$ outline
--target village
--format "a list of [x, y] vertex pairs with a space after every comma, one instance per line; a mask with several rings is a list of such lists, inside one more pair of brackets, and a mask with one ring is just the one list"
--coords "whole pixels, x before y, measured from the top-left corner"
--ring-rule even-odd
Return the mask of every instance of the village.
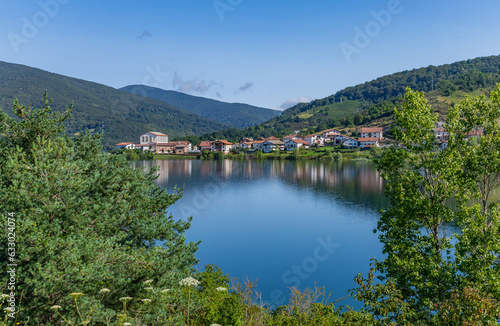
[[[232, 151], [244, 150], [249, 152], [254, 151], [261, 151], [264, 153], [269, 153], [275, 151], [293, 151], [298, 148], [304, 148], [328, 146], [341, 146], [347, 149], [354, 149], [358, 148], [362, 150], [374, 147], [384, 147], [390, 145], [385, 142], [384, 133], [384, 128], [380, 127], [364, 127], [359, 130], [359, 138], [355, 138], [344, 135], [339, 130], [333, 129], [326, 130], [319, 133], [302, 136], [297, 133], [283, 137], [282, 139], [276, 137], [260, 138], [255, 140], [251, 138], [242, 138], [239, 143], [232, 143], [226, 140], [202, 141], [199, 146], [193, 145], [187, 141], [169, 141], [169, 136], [160, 132], [148, 132], [140, 136], [140, 143], [127, 142], [123, 142], [116, 144], [116, 149], [140, 149], [143, 151], [150, 151], [156, 154], [169, 154], [180, 155], [199, 154], [204, 151], [219, 152], [226, 154]], [[435, 137], [438, 142], [441, 149], [446, 149], [448, 142], [448, 134], [442, 126], [438, 125], [434, 130]], [[476, 131], [465, 136], [468, 137], [478, 137], [482, 135], [482, 131]]]

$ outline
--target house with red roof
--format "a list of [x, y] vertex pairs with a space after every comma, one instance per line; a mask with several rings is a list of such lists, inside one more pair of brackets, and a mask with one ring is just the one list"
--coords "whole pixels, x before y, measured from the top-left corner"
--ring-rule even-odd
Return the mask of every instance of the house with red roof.
[[364, 127], [366, 128], [361, 128], [360, 133], [360, 138], [379, 138], [380, 141], [383, 137], [383, 128], [381, 127]]
[[232, 143], [225, 140], [217, 140], [212, 143], [212, 151], [217, 152], [223, 152], [226, 154], [228, 154], [231, 149], [233, 148], [233, 144]]
[[121, 149], [125, 148], [130, 149], [135, 149], [136, 147], [134, 143], [132, 142], [122, 142], [120, 143], [119, 143], [115, 145], [117, 149]]
[[375, 137], [369, 137], [367, 138], [358, 138], [357, 140], [359, 143], [360, 148], [362, 148], [362, 149], [371, 147], [376, 146], [378, 147], [379, 143], [379, 138]]
[[309, 148], [309, 144], [304, 140], [302, 139], [293, 139], [285, 143], [285, 147], [287, 151], [293, 151], [294, 149], [303, 147], [304, 148]]

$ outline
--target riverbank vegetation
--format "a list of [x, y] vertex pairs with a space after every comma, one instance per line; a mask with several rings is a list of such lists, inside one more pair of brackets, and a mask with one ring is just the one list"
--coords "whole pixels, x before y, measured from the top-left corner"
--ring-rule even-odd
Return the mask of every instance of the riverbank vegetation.
[[[267, 307], [261, 300], [253, 281], [234, 282], [216, 266], [206, 266], [204, 271], [194, 270], [199, 243], [186, 243], [184, 235], [192, 221], [178, 221], [165, 211], [183, 195], [179, 190], [169, 193], [154, 185], [155, 170], [131, 169], [124, 155], [110, 155], [102, 151], [100, 135], [84, 134], [71, 139], [64, 132], [63, 122], [70, 117], [71, 107], [60, 113], [51, 112], [49, 99], [44, 95], [41, 108], [33, 109], [15, 102], [13, 111], [18, 120], [0, 113], [0, 206], [2, 226], [14, 219], [15, 251], [9, 250], [12, 236], [5, 232], [0, 233], [0, 265], [3, 271], [14, 270], [8, 263], [15, 264], [14, 272], [0, 275], [1, 302], [6, 315], [5, 325], [274, 325], [461, 325], [496, 324], [500, 318], [500, 206], [495, 192], [500, 185], [500, 84], [487, 99], [483, 97], [468, 98], [448, 111], [445, 127], [449, 134], [448, 147], [442, 150], [436, 145], [434, 131], [437, 117], [422, 94], [408, 89], [402, 109], [394, 112], [397, 126], [392, 132], [398, 144], [379, 153], [378, 169], [387, 181], [386, 192], [391, 199], [391, 207], [383, 211], [376, 230], [384, 247], [385, 259], [373, 261], [373, 269], [354, 278], [358, 286], [349, 293], [364, 304], [364, 308], [354, 311], [330, 299], [325, 289], [291, 289], [289, 304], [278, 307]], [[299, 151], [285, 154], [296, 158], [302, 155], [343, 156], [351, 153], [328, 151], [303, 153]], [[456, 232], [449, 226], [455, 222]]]

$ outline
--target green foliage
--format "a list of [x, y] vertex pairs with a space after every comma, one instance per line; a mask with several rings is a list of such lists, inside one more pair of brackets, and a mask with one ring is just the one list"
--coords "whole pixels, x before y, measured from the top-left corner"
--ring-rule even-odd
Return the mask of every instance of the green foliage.
[[[433, 131], [437, 118], [421, 93], [408, 89], [402, 110], [395, 113], [397, 127], [392, 130], [399, 145], [386, 150], [378, 162], [378, 169], [386, 181], [386, 192], [391, 200], [392, 207], [384, 211], [377, 226], [387, 259], [376, 261], [366, 280], [359, 276], [356, 281], [360, 286], [355, 292], [358, 299], [364, 301], [369, 312], [382, 317], [387, 322], [422, 324], [464, 324], [481, 321], [481, 324], [495, 323], [499, 317], [500, 283], [500, 263], [498, 257], [500, 250], [500, 207], [498, 197], [493, 194], [500, 184], [500, 137], [498, 122], [500, 118], [500, 83], [491, 94], [489, 102], [483, 97], [466, 99], [449, 110], [445, 128], [450, 133], [448, 149], [442, 151], [437, 148]], [[474, 131], [481, 131], [485, 134], [475, 143], [466, 136]], [[373, 284], [373, 273], [378, 273], [382, 284]], [[449, 232], [453, 222], [457, 229], [456, 233]]]
[[132, 85], [119, 89], [128, 92], [132, 92], [168, 103], [182, 109], [203, 117], [239, 128], [243, 128], [257, 125], [281, 114], [281, 111], [272, 110], [239, 103], [227, 103], [210, 99], [194, 96], [174, 91], [169, 91], [157, 88], [141, 85]]
[[[76, 292], [84, 293], [83, 306], [100, 308], [94, 318], [101, 322], [121, 309], [116, 296], [137, 296], [144, 280], [152, 278], [160, 286], [167, 287], [189, 274], [196, 261], [194, 254], [198, 247], [197, 243], [185, 243], [184, 232], [190, 227], [190, 222], [175, 221], [165, 210], [182, 196], [177, 188], [170, 194], [154, 185], [155, 172], [131, 168], [123, 155], [108, 155], [102, 152], [100, 136], [86, 133], [75, 138], [65, 137], [63, 124], [70, 116], [70, 108], [61, 113], [53, 113], [49, 105], [50, 101], [44, 96], [41, 107], [36, 109], [19, 105], [15, 101], [13, 112], [19, 119], [14, 120], [4, 113], [0, 114], [0, 133], [6, 136], [0, 138], [0, 208], [2, 225], [6, 225], [6, 212], [14, 212], [16, 217], [16, 283], [16, 296], [24, 293], [22, 309], [19, 313], [18, 321], [53, 325], [56, 321], [51, 306], [69, 307], [72, 301], [67, 293]], [[7, 270], [7, 232], [0, 233], [0, 263], [2, 270]], [[9, 277], [5, 272], [0, 278], [1, 291], [5, 292]], [[111, 289], [110, 297], [102, 299], [99, 290], [105, 287]], [[64, 309], [60, 312], [71, 318], [76, 317], [75, 312]], [[158, 240], [163, 245], [155, 245]]]

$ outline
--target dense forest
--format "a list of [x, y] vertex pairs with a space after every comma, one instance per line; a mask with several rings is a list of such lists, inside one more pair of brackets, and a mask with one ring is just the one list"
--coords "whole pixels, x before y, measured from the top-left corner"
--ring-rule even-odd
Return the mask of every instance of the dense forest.
[[[483, 57], [439, 66], [433, 66], [401, 72], [379, 78], [366, 83], [344, 89], [326, 98], [315, 100], [309, 103], [300, 103], [286, 110], [280, 115], [260, 125], [240, 130], [234, 129], [229, 129], [206, 134], [201, 137], [189, 137], [190, 140], [196, 143], [200, 140], [210, 140], [222, 138], [237, 142], [241, 137], [258, 137], [282, 136], [301, 129], [305, 133], [316, 132], [331, 128], [341, 128], [372, 124], [380, 119], [391, 117], [394, 108], [400, 106], [403, 102], [403, 96], [407, 87], [420, 91], [428, 92], [426, 96], [433, 99], [442, 98], [443, 106], [453, 102], [454, 97], [460, 99], [465, 92], [486, 91], [500, 81], [500, 56]], [[433, 105], [439, 106], [440, 102], [434, 101]]]
[[281, 114], [281, 111], [272, 110], [240, 103], [228, 103], [206, 98], [190, 95], [175, 91], [167, 90], [141, 85], [130, 85], [119, 89], [121, 90], [141, 95], [162, 101], [211, 120], [231, 125], [238, 128], [242, 128], [257, 125]]

